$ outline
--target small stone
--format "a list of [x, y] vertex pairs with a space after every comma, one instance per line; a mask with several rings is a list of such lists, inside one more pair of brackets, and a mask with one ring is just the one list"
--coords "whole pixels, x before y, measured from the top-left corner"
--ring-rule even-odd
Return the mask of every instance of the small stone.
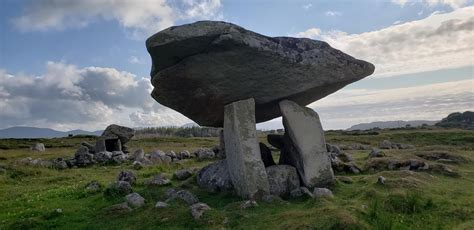
[[392, 149], [392, 144], [389, 140], [385, 140], [381, 142], [379, 146], [380, 149]]
[[190, 206], [190, 211], [195, 220], [196, 220], [200, 219], [205, 212], [211, 209], [207, 204], [203, 203], [196, 203]]
[[36, 143], [34, 144], [29, 148], [33, 151], [43, 152], [45, 151], [45, 147], [43, 143]]
[[166, 157], [167, 156], [173, 159], [177, 158], [177, 156], [175, 152], [173, 151], [169, 151], [171, 152], [166, 153]]
[[109, 185], [105, 191], [105, 195], [114, 197], [119, 196], [123, 196], [132, 193], [132, 189], [131, 184], [125, 181], [118, 181]]
[[384, 185], [385, 183], [385, 178], [383, 176], [379, 176], [377, 180], [377, 184]]
[[128, 194], [125, 198], [129, 206], [131, 206], [133, 208], [138, 208], [142, 207], [145, 203], [145, 199], [139, 194], [135, 192], [135, 193]]
[[194, 204], [199, 202], [199, 199], [193, 194], [190, 191], [186, 190], [181, 190], [177, 192], [172, 194], [170, 198], [166, 202], [171, 201], [177, 199], [183, 200], [185, 202], [190, 205]]
[[165, 178], [160, 174], [158, 174], [149, 179], [145, 181], [145, 184], [149, 186], [162, 186], [170, 184], [171, 182], [170, 180]]
[[257, 202], [254, 200], [247, 200], [243, 202], [240, 206], [241, 209], [246, 209], [256, 207], [258, 206]]
[[143, 163], [142, 163], [139, 161], [134, 161], [132, 165], [134, 169], [139, 170], [143, 168], [144, 167]]
[[174, 175], [176, 179], [181, 180], [185, 180], [193, 175], [193, 171], [189, 169], [184, 169], [176, 171]]
[[385, 157], [385, 155], [380, 149], [374, 148], [373, 148], [371, 152], [370, 152], [368, 157], [370, 158], [381, 157]]
[[326, 188], [314, 188], [313, 193], [314, 197], [316, 198], [320, 198], [324, 197], [331, 198], [333, 197], [333, 195], [332, 191]]
[[176, 192], [176, 190], [172, 188], [170, 188], [166, 190], [165, 193], [165, 194], [167, 198], [171, 198]]
[[159, 201], [155, 204], [155, 208], [164, 208], [168, 207], [168, 204], [165, 202]]
[[138, 161], [144, 158], [145, 157], [145, 153], [143, 149], [137, 149], [132, 155], [130, 158], [135, 161]]
[[101, 191], [102, 190], [102, 186], [99, 182], [95, 181], [91, 181], [91, 182], [87, 184], [85, 190], [90, 193], [96, 193]]
[[131, 171], [122, 171], [118, 174], [117, 181], [125, 181], [129, 183], [131, 185], [135, 184], [136, 180], [136, 178], [135, 174]]
[[103, 152], [99, 152], [95, 154], [94, 158], [97, 162], [102, 163], [108, 163], [112, 158], [112, 152], [102, 151]]
[[300, 187], [301, 190], [303, 194], [311, 198], [314, 198], [314, 194], [310, 192], [308, 188], [306, 187]]
[[196, 156], [198, 160], [202, 160], [211, 159], [215, 158], [215, 153], [211, 149], [205, 148], [201, 148], [197, 150], [192, 154]]
[[191, 153], [187, 150], [186, 150], [179, 152], [177, 155], [178, 159], [186, 159], [191, 158]]
[[64, 159], [60, 158], [58, 158], [52, 161], [52, 167], [59, 170], [67, 169], [68, 167], [67, 163]]

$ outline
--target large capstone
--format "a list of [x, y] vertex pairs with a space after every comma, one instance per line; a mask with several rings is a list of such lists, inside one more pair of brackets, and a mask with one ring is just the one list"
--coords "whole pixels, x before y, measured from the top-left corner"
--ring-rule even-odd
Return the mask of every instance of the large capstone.
[[318, 114], [311, 109], [301, 107], [294, 102], [288, 100], [280, 101], [280, 106], [283, 117], [283, 122], [286, 133], [291, 143], [284, 143], [285, 149], [289, 148], [284, 157], [284, 162], [296, 167], [302, 181], [306, 187], [325, 186], [334, 182], [334, 176], [329, 155], [326, 148], [324, 133]]
[[257, 198], [269, 192], [269, 186], [266, 171], [260, 155], [260, 148], [257, 139], [255, 121], [255, 103], [253, 99], [238, 101], [225, 106], [224, 125], [224, 130], [226, 153], [226, 160], [228, 167], [229, 174], [237, 194], [248, 199]]
[[195, 23], [171, 27], [159, 32], [147, 39], [146, 45], [152, 59], [151, 77], [154, 88], [151, 96], [161, 104], [178, 111], [203, 126], [222, 127], [224, 119], [224, 106], [233, 102], [250, 98], [255, 98], [256, 122], [262, 122], [281, 116], [278, 101], [288, 99], [304, 106], [328, 95], [351, 83], [366, 77], [374, 72], [374, 66], [367, 62], [356, 59], [332, 47], [325, 42], [303, 38], [281, 37], [270, 37], [259, 34], [230, 23], [211, 21], [201, 21]]
[[[113, 124], [107, 127], [102, 134], [101, 137], [106, 140], [118, 139], [121, 142], [117, 142], [121, 145], [123, 145], [127, 143], [135, 134], [135, 130], [131, 128], [126, 127]], [[106, 146], [109, 145], [111, 146], [117, 144], [111, 141], [109, 142], [111, 143], [105, 143]], [[115, 151], [122, 151], [120, 150], [112, 150]]]

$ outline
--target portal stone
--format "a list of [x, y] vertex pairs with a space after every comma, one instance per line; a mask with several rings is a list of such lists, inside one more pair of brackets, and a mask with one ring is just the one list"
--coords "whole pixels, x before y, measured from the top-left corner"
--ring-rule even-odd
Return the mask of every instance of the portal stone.
[[237, 194], [246, 199], [258, 198], [269, 193], [269, 185], [265, 168], [261, 158], [259, 144], [257, 140], [255, 121], [255, 100], [252, 98], [245, 100], [237, 101], [225, 106], [224, 111], [224, 132], [227, 164], [229, 173], [233, 184]]
[[[325, 186], [334, 182], [334, 177], [329, 156], [327, 152], [324, 136], [324, 132], [322, 128], [318, 114], [314, 111], [308, 108], [304, 108], [293, 102], [288, 100], [284, 100], [279, 103], [283, 119], [283, 124], [285, 128], [285, 133], [291, 141], [295, 151], [287, 152], [285, 161], [296, 168], [305, 187]], [[287, 143], [285, 143], [285, 148], [287, 147]]]

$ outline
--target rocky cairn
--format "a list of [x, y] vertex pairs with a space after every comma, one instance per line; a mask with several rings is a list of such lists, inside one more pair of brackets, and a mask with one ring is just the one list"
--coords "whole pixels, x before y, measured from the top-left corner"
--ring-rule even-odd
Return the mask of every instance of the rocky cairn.
[[[289, 196], [292, 190], [298, 190], [299, 183], [307, 187], [326, 186], [334, 181], [334, 174], [331, 167], [331, 160], [327, 151], [322, 127], [317, 113], [305, 106], [373, 73], [375, 67], [367, 62], [356, 59], [330, 46], [325, 42], [302, 38], [280, 37], [267, 37], [230, 23], [210, 21], [201, 21], [195, 23], [172, 27], [159, 32], [147, 39], [146, 45], [152, 59], [151, 80], [154, 87], [152, 97], [161, 104], [176, 110], [203, 126], [223, 127], [223, 142], [220, 146], [225, 146], [225, 160], [215, 163], [197, 175], [198, 184], [216, 191], [225, 191], [233, 188], [237, 194], [246, 199], [252, 199], [265, 196], [270, 193], [281, 196]], [[269, 143], [283, 152], [279, 164], [289, 166], [283, 167], [277, 166], [271, 157], [271, 152], [257, 141], [255, 124], [282, 116], [286, 132], [284, 137]], [[298, 183], [293, 179], [297, 173]]]

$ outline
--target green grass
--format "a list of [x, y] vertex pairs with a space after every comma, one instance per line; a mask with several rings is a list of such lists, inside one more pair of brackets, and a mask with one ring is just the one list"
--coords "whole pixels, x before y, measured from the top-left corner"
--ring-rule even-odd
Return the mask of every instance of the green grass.
[[[335, 197], [331, 199], [308, 200], [304, 198], [268, 204], [260, 202], [258, 207], [242, 210], [238, 207], [243, 200], [230, 194], [214, 194], [198, 188], [193, 177], [183, 182], [172, 179], [172, 184], [164, 187], [148, 187], [144, 185], [145, 179], [162, 172], [169, 177], [178, 169], [193, 167], [201, 168], [211, 161], [200, 162], [188, 159], [184, 163], [150, 167], [135, 171], [139, 182], [132, 188], [147, 200], [146, 206], [127, 214], [115, 215], [107, 212], [107, 207], [122, 202], [122, 198], [105, 197], [102, 192], [90, 193], [83, 188], [91, 181], [95, 180], [105, 186], [113, 181], [120, 170], [132, 170], [131, 165], [111, 166], [98, 166], [77, 169], [59, 170], [18, 165], [14, 161], [26, 157], [47, 159], [72, 156], [82, 139], [68, 138], [45, 140], [0, 140], [0, 146], [9, 146], [5, 149], [0, 149], [0, 164], [6, 168], [6, 173], [0, 174], [0, 229], [175, 229], [381, 229], [474, 229], [474, 161], [473, 132], [458, 130], [384, 130], [374, 136], [360, 136], [346, 135], [336, 132], [328, 132], [326, 138], [328, 143], [358, 143], [376, 146], [384, 139], [414, 145], [416, 149], [402, 150], [385, 150], [388, 157], [402, 159], [420, 159], [415, 154], [421, 151], [443, 151], [459, 155], [469, 159], [467, 163], [448, 165], [462, 176], [454, 178], [434, 173], [422, 172], [388, 171], [347, 175], [355, 181], [351, 184], [338, 182], [332, 187]], [[211, 147], [218, 143], [217, 138], [151, 138], [133, 140], [129, 143], [130, 149], [143, 148], [147, 153], [156, 149], [180, 151], [186, 149], [191, 151], [200, 147]], [[164, 191], [170, 187], [189, 189], [212, 208], [200, 221], [193, 220], [186, 204], [173, 201], [167, 209], [154, 209], [154, 203], [165, 198]], [[38, 141], [45, 143], [48, 151], [42, 153], [31, 152], [24, 147]], [[364, 167], [369, 151], [347, 151], [353, 154], [357, 164]], [[382, 186], [375, 183], [379, 175], [386, 177], [386, 185]], [[55, 212], [59, 208], [63, 213]]]

